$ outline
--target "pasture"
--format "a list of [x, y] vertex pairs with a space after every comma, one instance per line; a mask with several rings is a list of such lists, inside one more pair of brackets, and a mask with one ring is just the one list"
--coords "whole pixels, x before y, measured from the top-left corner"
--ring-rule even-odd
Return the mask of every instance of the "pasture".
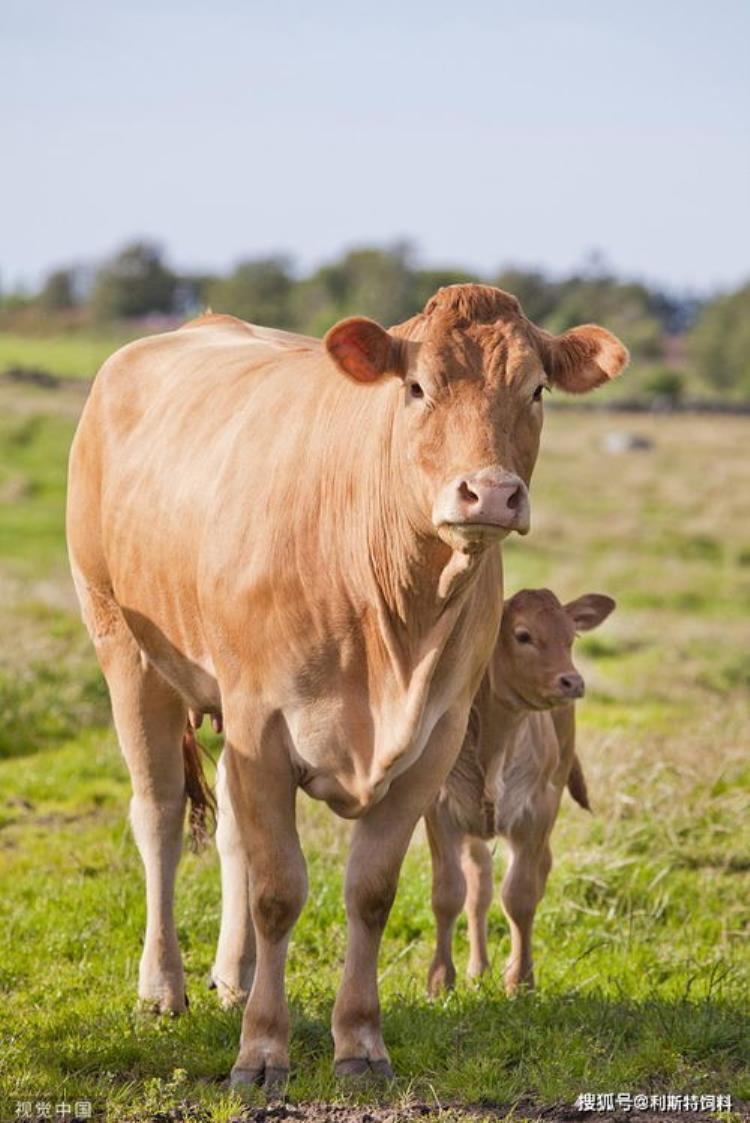
[[[310, 897], [292, 939], [288, 976], [293, 1015], [291, 1100], [349, 1104], [384, 1100], [406, 1115], [416, 1103], [453, 1119], [471, 1105], [474, 1118], [537, 1119], [543, 1108], [569, 1106], [584, 1092], [731, 1094], [735, 1103], [750, 1100], [750, 712], [750, 538], [747, 521], [749, 418], [631, 417], [549, 410], [532, 495], [532, 535], [505, 545], [507, 590], [547, 584], [565, 600], [593, 590], [617, 597], [618, 609], [602, 629], [578, 641], [577, 659], [589, 689], [579, 708], [579, 745], [594, 809], [589, 817], [566, 798], [553, 841], [556, 862], [535, 931], [538, 993], [505, 999], [500, 976], [509, 941], [498, 904], [491, 912], [493, 971], [478, 987], [460, 978], [456, 992], [428, 1003], [424, 985], [433, 939], [428, 853], [420, 832], [409, 851], [380, 958], [385, 1035], [398, 1076], [395, 1086], [345, 1091], [331, 1077], [330, 1012], [342, 962], [345, 932], [341, 884], [348, 825], [301, 795], [298, 809], [310, 876]], [[219, 885], [215, 851], [184, 855], [178, 883], [177, 914], [192, 1007], [181, 1020], [154, 1019], [136, 1009], [136, 977], [145, 912], [140, 862], [127, 824], [128, 782], [111, 727], [105, 689], [77, 614], [65, 559], [63, 516], [66, 453], [85, 391], [83, 383], [48, 389], [0, 381], [0, 1027], [0, 1121], [14, 1119], [18, 1101], [91, 1102], [95, 1113], [113, 1123], [179, 1118], [225, 1123], [240, 1114], [241, 1102], [224, 1084], [235, 1055], [241, 1014], [222, 1011], [205, 984], [218, 931]], [[654, 440], [651, 450], [609, 454], [601, 446], [606, 433], [625, 427]], [[458, 927], [458, 972], [466, 962], [465, 929]], [[215, 750], [219, 741], [204, 729], [203, 740]]]

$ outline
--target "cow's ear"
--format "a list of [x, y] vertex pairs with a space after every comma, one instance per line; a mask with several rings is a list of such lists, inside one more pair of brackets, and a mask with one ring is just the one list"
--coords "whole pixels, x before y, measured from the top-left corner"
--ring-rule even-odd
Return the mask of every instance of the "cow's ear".
[[329, 355], [339, 369], [347, 376], [360, 383], [373, 383], [388, 373], [401, 376], [401, 349], [397, 340], [376, 322], [364, 317], [351, 317], [338, 322], [326, 333], [323, 343]]
[[618, 376], [629, 362], [629, 353], [617, 337], [605, 329], [596, 325], [585, 325], [573, 328], [558, 336], [541, 333], [544, 365], [549, 377], [553, 384], [570, 393], [585, 393]]
[[605, 595], [595, 594], [587, 594], [565, 605], [564, 610], [572, 621], [577, 632], [583, 632], [592, 630], [601, 624], [612, 612], [616, 606], [615, 600]]

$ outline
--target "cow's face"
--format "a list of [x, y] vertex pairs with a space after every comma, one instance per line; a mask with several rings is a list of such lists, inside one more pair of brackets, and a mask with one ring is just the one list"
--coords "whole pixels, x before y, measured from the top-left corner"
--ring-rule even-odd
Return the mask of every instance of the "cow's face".
[[504, 607], [499, 636], [492, 664], [492, 688], [503, 700], [519, 709], [545, 710], [582, 698], [585, 682], [572, 661], [572, 648], [576, 634], [596, 627], [614, 610], [615, 602], [610, 597], [591, 593], [563, 606], [552, 591], [543, 590], [523, 590], [511, 598]]
[[530, 518], [528, 487], [538, 452], [545, 390], [558, 386], [569, 392], [583, 393], [617, 375], [627, 362], [627, 350], [605, 329], [589, 325], [553, 337], [528, 322], [515, 298], [489, 286], [459, 285], [440, 290], [420, 315], [389, 332], [372, 321], [357, 317], [340, 322], [329, 331], [324, 342], [331, 358], [348, 377], [369, 384], [391, 374], [402, 381], [396, 424], [400, 449], [399, 464], [404, 486], [424, 522], [454, 549], [473, 553], [513, 532], [528, 533]]

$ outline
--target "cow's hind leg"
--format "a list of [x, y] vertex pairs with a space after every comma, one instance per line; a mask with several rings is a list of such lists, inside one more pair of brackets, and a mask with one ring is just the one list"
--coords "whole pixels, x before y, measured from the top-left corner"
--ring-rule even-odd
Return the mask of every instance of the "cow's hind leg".
[[228, 1007], [245, 1003], [252, 987], [256, 956], [249, 890], [249, 870], [241, 838], [229, 795], [225, 760], [221, 757], [217, 774], [217, 792], [218, 816], [216, 837], [221, 867], [222, 898], [220, 934], [211, 977], [222, 1005]]
[[[173, 913], [174, 883], [181, 850], [186, 800], [182, 744], [187, 722], [187, 709], [182, 699], [142, 654], [114, 602], [109, 606], [106, 629], [91, 629], [98, 658], [109, 687], [115, 727], [132, 782], [131, 820], [134, 836], [145, 869], [147, 908], [146, 932], [139, 972], [138, 996], [158, 1012], [176, 1014], [186, 1010], [185, 982]], [[97, 616], [103, 615], [99, 604]]]

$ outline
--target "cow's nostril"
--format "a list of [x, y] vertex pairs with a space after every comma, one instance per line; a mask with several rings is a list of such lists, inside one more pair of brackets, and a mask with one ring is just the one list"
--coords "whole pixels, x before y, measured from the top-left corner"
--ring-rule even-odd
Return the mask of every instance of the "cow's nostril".
[[466, 481], [462, 481], [458, 489], [461, 499], [465, 501], [465, 502], [474, 503], [478, 502], [479, 496], [470, 489]]
[[518, 507], [521, 500], [521, 488], [516, 488], [510, 495], [507, 500], [507, 507], [510, 509], [515, 509]]

